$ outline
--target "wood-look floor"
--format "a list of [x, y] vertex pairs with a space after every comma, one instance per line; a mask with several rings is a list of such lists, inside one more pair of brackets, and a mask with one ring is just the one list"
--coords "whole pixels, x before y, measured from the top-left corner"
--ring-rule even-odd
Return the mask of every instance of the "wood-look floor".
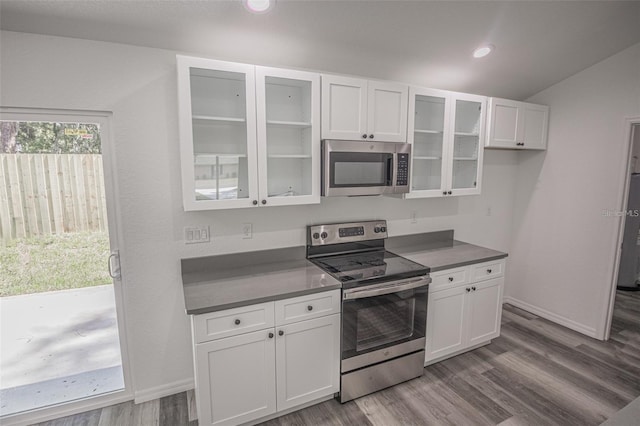
[[[589, 338], [509, 305], [503, 307], [502, 335], [486, 346], [448, 360], [426, 367], [422, 377], [344, 404], [332, 400], [265, 422], [263, 426], [296, 425], [505, 425], [598, 425], [640, 395], [640, 293], [618, 292], [610, 341], [603, 342]], [[197, 425], [191, 393], [183, 393], [138, 405], [126, 403], [41, 424], [41, 426], [92, 425], [155, 425], [164, 426]]]

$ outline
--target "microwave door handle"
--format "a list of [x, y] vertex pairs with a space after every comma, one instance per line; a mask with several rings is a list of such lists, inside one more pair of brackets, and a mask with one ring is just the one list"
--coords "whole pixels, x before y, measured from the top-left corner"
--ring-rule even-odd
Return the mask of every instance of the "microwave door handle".
[[395, 175], [396, 171], [394, 167], [395, 162], [396, 164], [397, 158], [397, 153], [393, 153], [391, 157], [392, 158], [387, 159], [387, 175], [390, 179], [390, 181], [387, 186], [393, 187], [396, 180], [396, 176]]
[[414, 280], [404, 281], [395, 285], [388, 285], [380, 288], [359, 290], [345, 291], [343, 298], [345, 300], [352, 300], [383, 295], [389, 294], [421, 287], [429, 284], [431, 280], [427, 277], [422, 277]]

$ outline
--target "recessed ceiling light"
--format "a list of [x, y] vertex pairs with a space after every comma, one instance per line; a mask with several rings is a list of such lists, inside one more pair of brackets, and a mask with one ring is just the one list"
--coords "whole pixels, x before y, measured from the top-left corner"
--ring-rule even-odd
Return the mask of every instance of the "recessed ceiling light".
[[473, 55], [474, 58], [481, 58], [486, 56], [490, 53], [491, 53], [494, 48], [494, 46], [490, 44], [482, 46], [474, 50]]
[[275, 4], [275, 0], [243, 0], [243, 3], [246, 9], [253, 13], [259, 14], [268, 12], [273, 8]]

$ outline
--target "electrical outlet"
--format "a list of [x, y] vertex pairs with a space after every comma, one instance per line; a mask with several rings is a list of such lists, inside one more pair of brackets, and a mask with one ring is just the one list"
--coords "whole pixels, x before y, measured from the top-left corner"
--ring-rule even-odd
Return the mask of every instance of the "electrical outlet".
[[200, 226], [190, 226], [184, 227], [184, 238], [185, 244], [204, 243], [210, 242], [210, 230], [208, 225], [202, 225]]
[[412, 211], [411, 214], [411, 220], [410, 220], [412, 224], [416, 224], [417, 222], [417, 213], [416, 211]]
[[252, 237], [252, 224], [250, 223], [246, 223], [242, 224], [242, 238], [245, 239], [251, 239]]

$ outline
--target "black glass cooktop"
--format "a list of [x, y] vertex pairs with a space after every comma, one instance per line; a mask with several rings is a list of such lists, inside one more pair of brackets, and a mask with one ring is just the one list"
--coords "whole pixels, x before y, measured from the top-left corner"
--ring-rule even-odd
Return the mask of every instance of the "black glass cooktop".
[[374, 281], [382, 280], [386, 281], [413, 277], [428, 274], [429, 268], [385, 250], [377, 250], [358, 253], [331, 255], [309, 259], [324, 270], [343, 283], [343, 288], [347, 288], [370, 284]]

